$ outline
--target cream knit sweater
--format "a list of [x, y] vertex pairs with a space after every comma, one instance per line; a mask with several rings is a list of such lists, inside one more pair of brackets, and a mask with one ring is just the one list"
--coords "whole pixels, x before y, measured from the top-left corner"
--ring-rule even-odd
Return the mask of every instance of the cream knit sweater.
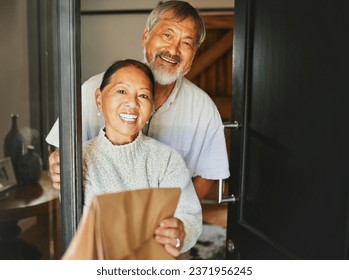
[[154, 188], [161, 187], [163, 188], [180, 187], [182, 191], [178, 205], [174, 216], [182, 221], [184, 225], [186, 236], [181, 252], [185, 252], [194, 246], [202, 230], [202, 216], [201, 207], [194, 188], [187, 168], [184, 161], [179, 153], [171, 147], [167, 146], [152, 138], [145, 136], [140, 132], [138, 136], [132, 143], [124, 145], [114, 145], [106, 138], [103, 128], [97, 137], [85, 143], [83, 149], [83, 180], [85, 200], [85, 206], [89, 203], [94, 195], [148, 188]]

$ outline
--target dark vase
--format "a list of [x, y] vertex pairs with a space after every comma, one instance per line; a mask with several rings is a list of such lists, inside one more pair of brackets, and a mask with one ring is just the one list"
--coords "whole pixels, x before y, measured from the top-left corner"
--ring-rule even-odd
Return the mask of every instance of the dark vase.
[[25, 185], [36, 185], [38, 182], [40, 178], [42, 171], [42, 161], [40, 155], [35, 152], [34, 151], [34, 146], [28, 145], [28, 152], [24, 155], [21, 158], [19, 162], [19, 180], [20, 184]]
[[15, 174], [15, 175], [18, 181], [18, 165], [19, 161], [23, 154], [24, 139], [17, 126], [17, 120], [19, 116], [18, 114], [11, 114], [12, 122], [12, 126], [9, 132], [8, 133], [5, 137], [4, 144], [4, 153], [5, 157], [10, 157], [11, 159]]

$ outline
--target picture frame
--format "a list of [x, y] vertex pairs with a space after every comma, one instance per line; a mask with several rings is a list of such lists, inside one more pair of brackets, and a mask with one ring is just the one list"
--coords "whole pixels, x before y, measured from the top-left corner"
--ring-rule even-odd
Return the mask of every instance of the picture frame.
[[5, 191], [14, 186], [17, 185], [17, 181], [14, 172], [12, 162], [10, 157], [7, 157], [3, 159], [0, 159], [0, 193]]

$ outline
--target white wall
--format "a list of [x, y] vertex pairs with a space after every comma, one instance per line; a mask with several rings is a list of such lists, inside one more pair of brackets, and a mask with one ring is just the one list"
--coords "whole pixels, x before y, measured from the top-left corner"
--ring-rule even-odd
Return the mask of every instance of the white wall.
[[[127, 58], [131, 58], [143, 60], [143, 53], [141, 43], [141, 39], [148, 13], [132, 13], [128, 14], [108, 14], [90, 15], [86, 14], [81, 16], [81, 44], [82, 82], [90, 77], [106, 70], [109, 65], [116, 60]], [[81, 0], [81, 8], [82, 12], [101, 11], [136, 10], [151, 10], [160, 2], [156, 0], [134, 0], [130, 1], [120, 0]], [[191, 0], [187, 1], [197, 8], [234, 8], [234, 0]]]
[[10, 113], [17, 113], [21, 116], [18, 121], [18, 127], [29, 127], [30, 120], [29, 117], [29, 84], [27, 30], [27, 1], [19, 0], [0, 0], [0, 66], [0, 118], [0, 140], [1, 144], [0, 153], [0, 158], [3, 158], [3, 142], [5, 137], [11, 126]]
[[[133, 0], [129, 1], [121, 0], [81, 0], [81, 11], [98, 10], [116, 10], [139, 9], [153, 9], [159, 2], [163, 2], [165, 1], [153, 0]], [[234, 7], [234, 0], [187, 0], [188, 3], [197, 8], [225, 8]]]
[[127, 58], [131, 58], [141, 60], [143, 59], [141, 40], [144, 27], [147, 16], [146, 14], [128, 15], [121, 15], [89, 15], [81, 17], [81, 53], [82, 75], [82, 81], [84, 81], [88, 78], [107, 69], [110, 64], [116, 60]]

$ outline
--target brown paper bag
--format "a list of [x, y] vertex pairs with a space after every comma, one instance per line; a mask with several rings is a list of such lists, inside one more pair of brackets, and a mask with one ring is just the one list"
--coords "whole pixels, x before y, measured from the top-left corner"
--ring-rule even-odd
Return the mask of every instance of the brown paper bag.
[[62, 259], [69, 260], [77, 259], [82, 260], [118, 260], [127, 259], [134, 260], [157, 259], [175, 259], [165, 251], [162, 245], [158, 244], [153, 237], [155, 229], [163, 218], [173, 217], [180, 195], [180, 188], [152, 188], [95, 196], [89, 207], [82, 217], [76, 233], [65, 253]]

